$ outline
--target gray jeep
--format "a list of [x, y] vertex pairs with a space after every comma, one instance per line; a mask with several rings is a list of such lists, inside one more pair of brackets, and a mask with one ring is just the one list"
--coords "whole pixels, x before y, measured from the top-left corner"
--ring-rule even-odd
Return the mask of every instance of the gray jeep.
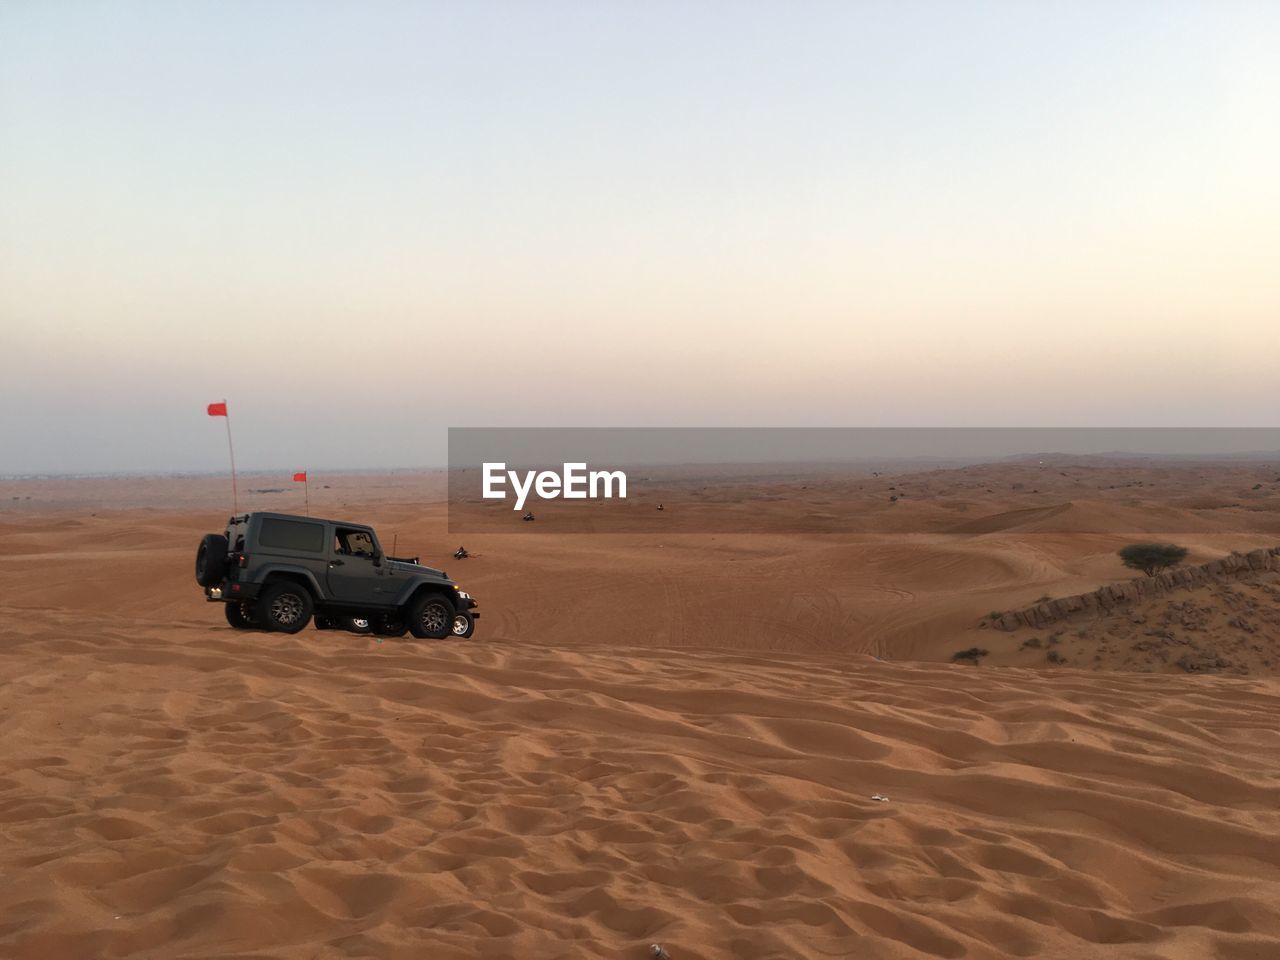
[[386, 556], [373, 529], [366, 525], [285, 514], [257, 512], [231, 517], [223, 534], [208, 534], [200, 541], [195, 564], [196, 579], [209, 601], [223, 603], [227, 622], [234, 628], [297, 633], [314, 617], [317, 629], [341, 629], [384, 636], [403, 636], [406, 631], [419, 638], [470, 637], [474, 630], [476, 601], [458, 587], [445, 572], [421, 565], [417, 559]]

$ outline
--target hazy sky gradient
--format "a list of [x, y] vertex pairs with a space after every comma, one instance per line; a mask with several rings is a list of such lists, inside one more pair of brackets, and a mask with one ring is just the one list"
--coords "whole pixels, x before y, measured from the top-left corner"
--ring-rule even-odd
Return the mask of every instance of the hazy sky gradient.
[[219, 467], [225, 456], [221, 423], [204, 416], [207, 401], [230, 400], [242, 467], [417, 465], [440, 460], [447, 425], [1275, 425], [1280, 404], [1280, 3], [843, 2], [88, 3], [11, 0], [0, 7], [0, 472]]

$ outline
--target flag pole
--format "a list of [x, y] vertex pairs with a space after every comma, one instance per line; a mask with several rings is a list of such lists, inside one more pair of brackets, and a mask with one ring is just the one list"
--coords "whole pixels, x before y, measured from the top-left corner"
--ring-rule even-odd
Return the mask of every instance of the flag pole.
[[309, 518], [309, 470], [304, 473], [304, 495], [306, 506], [306, 514]]
[[[230, 459], [232, 484], [233, 488], [233, 515], [238, 514], [238, 496], [233, 444], [229, 420], [229, 412], [224, 412], [224, 418], [226, 422], [226, 427]], [[224, 397], [223, 404], [224, 411], [229, 410]]]

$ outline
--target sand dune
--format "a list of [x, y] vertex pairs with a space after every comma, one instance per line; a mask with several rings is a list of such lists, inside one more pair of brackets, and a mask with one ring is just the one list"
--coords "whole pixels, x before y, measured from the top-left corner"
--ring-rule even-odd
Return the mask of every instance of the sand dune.
[[[1112, 500], [1117, 474], [1083, 471], [1010, 493], [1025, 466], [888, 477], [938, 529], [896, 534], [880, 500], [841, 534], [781, 531], [766, 535], [690, 533], [697, 509], [677, 505], [663, 534], [566, 536], [545, 529], [464, 537], [475, 557], [457, 564], [437, 481], [412, 475], [338, 478], [314, 491], [317, 511], [371, 520], [404, 553], [444, 566], [481, 600], [480, 631], [471, 643], [388, 641], [310, 630], [296, 636], [233, 633], [193, 585], [190, 563], [199, 534], [221, 526], [221, 483], [211, 480], [9, 482], [0, 521], [0, 871], [0, 956], [22, 958], [642, 957], [653, 940], [680, 958], [844, 957], [1263, 958], [1280, 951], [1280, 689], [1273, 585], [1259, 581], [1161, 599], [1170, 604], [1062, 637], [1071, 665], [1048, 669], [1044, 649], [979, 625], [985, 615], [1127, 578], [1113, 555], [1148, 510], [1194, 511], [1247, 485], [1235, 466], [1204, 481], [1153, 469]], [[1229, 638], [1242, 614], [1253, 628], [1252, 678], [1132, 674], [1155, 663], [1123, 658], [1153, 630], [1193, 621], [1202, 638]], [[1229, 507], [1244, 533], [1182, 526], [1195, 561], [1275, 543], [1273, 512]], [[825, 512], [857, 514], [837, 489], [855, 479], [804, 490]], [[983, 667], [930, 664], [974, 644], [993, 647]], [[965, 514], [989, 528], [966, 536], [940, 532]], [[280, 494], [258, 494], [246, 506], [297, 509]], [[759, 501], [783, 512], [789, 497], [771, 485]], [[1201, 483], [1208, 499], [1178, 506]]]
[[1264, 957], [1280, 943], [1280, 745], [1277, 682], [912, 667], [846, 658], [600, 648], [567, 650], [532, 644], [376, 642], [348, 635], [250, 636], [190, 625], [163, 630], [122, 619], [95, 631], [67, 613], [32, 629], [3, 628], [8, 673], [1, 727], [8, 757], [0, 791], [4, 875], [0, 943], [11, 958], [84, 957], [642, 956], [645, 943], [661, 940], [675, 957]]
[[977, 647], [989, 652], [978, 659], [988, 665], [1018, 665], [1067, 664], [1094, 669], [1184, 672], [1224, 672], [1242, 675], [1280, 674], [1280, 574], [1271, 571], [1230, 578], [1123, 605], [1101, 614], [1089, 613], [1038, 628], [1028, 625], [1006, 633], [990, 630], [971, 630], [957, 635], [957, 644], [972, 640], [972, 647], [957, 646], [957, 651]]

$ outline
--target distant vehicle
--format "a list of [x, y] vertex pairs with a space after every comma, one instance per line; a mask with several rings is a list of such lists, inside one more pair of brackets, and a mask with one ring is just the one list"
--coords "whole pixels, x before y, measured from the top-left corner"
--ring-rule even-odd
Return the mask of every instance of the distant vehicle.
[[419, 638], [471, 637], [475, 629], [476, 601], [449, 579], [446, 572], [421, 565], [417, 558], [386, 557], [373, 529], [363, 524], [276, 513], [256, 512], [231, 517], [223, 534], [207, 534], [198, 547], [194, 573], [209, 602], [223, 602], [227, 621], [233, 628], [298, 633], [314, 618], [317, 629], [344, 629], [354, 632], [399, 637], [408, 632]]

